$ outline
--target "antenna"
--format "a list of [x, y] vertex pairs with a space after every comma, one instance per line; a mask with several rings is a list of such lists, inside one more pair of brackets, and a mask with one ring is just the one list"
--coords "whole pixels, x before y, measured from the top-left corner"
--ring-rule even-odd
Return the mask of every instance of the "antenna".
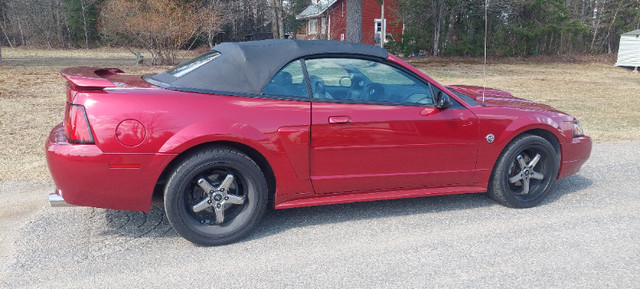
[[488, 6], [488, 1], [490, 0], [485, 0], [484, 18], [485, 22], [484, 41], [484, 51], [483, 72], [483, 81], [482, 102], [482, 106], [486, 106], [485, 100], [486, 82], [486, 74], [487, 52], [487, 48], [488, 20], [487, 14]]

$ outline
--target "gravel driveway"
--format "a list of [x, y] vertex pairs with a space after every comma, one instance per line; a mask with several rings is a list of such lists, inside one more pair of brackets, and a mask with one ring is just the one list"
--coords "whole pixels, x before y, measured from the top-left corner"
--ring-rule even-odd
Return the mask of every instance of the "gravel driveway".
[[215, 288], [228, 287], [259, 288], [290, 287], [432, 287], [487, 288], [503, 287], [556, 288], [640, 288], [640, 141], [595, 144], [591, 158], [578, 174], [558, 182], [550, 198], [538, 207], [530, 209], [512, 209], [499, 206], [483, 194], [433, 197], [284, 210], [269, 212], [257, 230], [242, 242], [222, 247], [198, 247], [179, 237], [169, 224], [160, 206], [154, 206], [149, 213], [118, 211], [88, 208], [50, 208], [46, 199], [53, 186], [51, 181], [2, 182], [0, 188], [0, 287], [78, 288], [99, 287], [200, 287]]

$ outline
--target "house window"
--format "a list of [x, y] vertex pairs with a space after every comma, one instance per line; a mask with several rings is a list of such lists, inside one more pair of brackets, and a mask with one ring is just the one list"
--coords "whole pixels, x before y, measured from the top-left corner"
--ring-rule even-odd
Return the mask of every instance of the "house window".
[[[380, 41], [382, 29], [382, 23], [381, 19], [375, 19], [374, 22], [375, 27], [374, 28], [375, 33], [374, 34], [374, 43], [378, 44]], [[385, 40], [385, 44], [387, 42], [386, 38]], [[386, 18], [385, 20], [385, 26], [386, 24]]]
[[327, 23], [326, 22], [326, 18], [323, 17], [321, 20], [321, 34], [326, 34]]
[[[380, 34], [382, 30], [382, 26], [381, 23], [382, 23], [381, 19], [376, 19], [374, 20], [375, 24], [375, 33]], [[385, 25], [386, 23], [386, 18], [385, 20]]]
[[317, 19], [310, 19], [308, 22], [308, 34], [317, 34]]

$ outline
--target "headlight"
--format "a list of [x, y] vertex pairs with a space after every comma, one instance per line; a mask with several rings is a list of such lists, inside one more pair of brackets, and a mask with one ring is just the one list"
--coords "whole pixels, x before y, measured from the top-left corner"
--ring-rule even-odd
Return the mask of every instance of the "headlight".
[[579, 137], [584, 136], [584, 131], [578, 120], [574, 120], [573, 123], [573, 137]]

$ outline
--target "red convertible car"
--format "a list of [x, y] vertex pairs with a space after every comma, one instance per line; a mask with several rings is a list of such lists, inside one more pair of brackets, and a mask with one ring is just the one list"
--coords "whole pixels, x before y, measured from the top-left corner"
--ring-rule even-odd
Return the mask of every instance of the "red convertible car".
[[53, 205], [69, 204], [123, 210], [148, 211], [154, 194], [163, 196], [167, 218], [180, 235], [197, 244], [216, 245], [233, 242], [246, 235], [258, 223], [268, 205], [277, 209], [353, 202], [466, 193], [487, 193], [501, 204], [519, 208], [536, 206], [546, 197], [556, 180], [577, 172], [590, 155], [591, 141], [575, 118], [545, 105], [514, 97], [507, 92], [487, 88], [482, 101], [483, 88], [468, 86], [444, 86], [385, 50], [377, 47], [334, 41], [265, 40], [261, 41], [221, 44], [186, 63], [159, 74], [142, 76], [122, 75], [120, 69], [79, 67], [62, 70], [62, 76], [68, 80], [64, 122], [53, 128], [46, 145], [47, 161], [57, 189], [48, 197]]

